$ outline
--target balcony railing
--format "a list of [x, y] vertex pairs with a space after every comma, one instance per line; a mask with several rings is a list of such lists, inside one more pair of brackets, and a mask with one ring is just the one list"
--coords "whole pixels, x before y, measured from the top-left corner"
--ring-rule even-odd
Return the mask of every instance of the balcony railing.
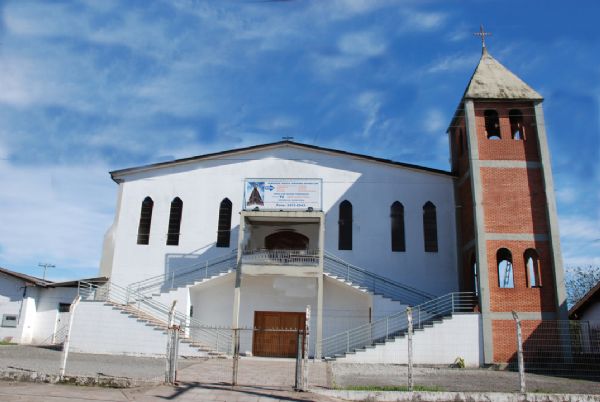
[[270, 249], [258, 249], [256, 250], [244, 250], [242, 254], [242, 264], [261, 265], [319, 265], [319, 250], [292, 250]]

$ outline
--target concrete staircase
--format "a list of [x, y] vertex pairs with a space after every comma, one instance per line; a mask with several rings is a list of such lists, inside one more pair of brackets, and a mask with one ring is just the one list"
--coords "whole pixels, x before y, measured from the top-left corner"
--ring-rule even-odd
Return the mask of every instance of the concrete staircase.
[[[127, 316], [138, 321], [155, 330], [160, 331], [166, 334], [168, 327], [167, 322], [158, 319], [138, 309], [133, 305], [124, 305], [109, 301], [104, 304], [109, 306]], [[195, 340], [186, 334], [184, 330], [180, 330], [180, 342], [190, 347], [195, 349], [210, 358], [228, 358], [225, 353], [216, 351], [202, 342]]]
[[[386, 345], [404, 339], [409, 327], [408, 317], [406, 311], [402, 311], [377, 320], [325, 338], [322, 343], [323, 356], [328, 359], [343, 359], [351, 355], [355, 355], [375, 349], [385, 349]], [[469, 292], [451, 293], [413, 307], [412, 311], [413, 329], [415, 333], [424, 332], [447, 320], [452, 318], [455, 314], [472, 312], [476, 299], [475, 295]]]

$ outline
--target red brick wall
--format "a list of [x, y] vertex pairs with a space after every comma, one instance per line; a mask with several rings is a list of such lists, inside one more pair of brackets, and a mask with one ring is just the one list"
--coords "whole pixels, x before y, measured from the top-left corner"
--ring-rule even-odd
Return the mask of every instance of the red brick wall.
[[[514, 320], [493, 320], [492, 325], [494, 349], [494, 362], [499, 363], [507, 363], [516, 360], [517, 346], [516, 324]], [[539, 336], [536, 333], [542, 322], [541, 320], [528, 320], [522, 322], [522, 327], [521, 331], [524, 345], [531, 339], [532, 340]]]
[[543, 182], [542, 170], [535, 168], [531, 169], [523, 168], [487, 168], [481, 168], [481, 180], [483, 191], [484, 219], [486, 232], [495, 233], [548, 233], [546, 213], [546, 200]]
[[[479, 157], [483, 160], [517, 160], [540, 161], [538, 150], [533, 104], [529, 103], [511, 103], [507, 105], [500, 103], [477, 103], [475, 106], [475, 119], [478, 136]], [[497, 111], [499, 116], [501, 140], [494, 140], [488, 139], [485, 129], [484, 111], [488, 109], [493, 109]], [[509, 118], [509, 110], [516, 109], [522, 110], [525, 135], [525, 140], [512, 140]]]
[[[486, 242], [487, 250], [490, 297], [490, 309], [494, 312], [524, 311], [529, 312], [552, 312], [556, 311], [554, 300], [554, 281], [553, 277], [551, 255], [548, 241], [501, 241], [495, 240]], [[500, 288], [496, 253], [501, 248], [506, 248], [512, 253], [514, 288]], [[538, 252], [542, 286], [538, 288], [529, 288], [527, 280], [527, 270], [524, 258], [524, 251], [530, 248], [534, 249]]]

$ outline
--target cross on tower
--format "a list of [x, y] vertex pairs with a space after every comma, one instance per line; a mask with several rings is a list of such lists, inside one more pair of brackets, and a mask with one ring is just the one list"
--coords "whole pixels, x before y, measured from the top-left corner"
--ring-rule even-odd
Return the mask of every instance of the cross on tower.
[[492, 34], [493, 33], [485, 32], [483, 26], [484, 25], [480, 25], [480, 31], [473, 34], [473, 35], [482, 37], [481, 38], [482, 44], [482, 49], [484, 49], [486, 48], [485, 43], [485, 37], [487, 36], [491, 36]]

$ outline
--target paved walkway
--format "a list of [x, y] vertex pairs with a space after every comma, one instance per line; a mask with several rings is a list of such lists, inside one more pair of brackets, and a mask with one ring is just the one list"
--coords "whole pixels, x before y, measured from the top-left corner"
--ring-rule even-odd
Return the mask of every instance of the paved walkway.
[[80, 387], [65, 385], [60, 385], [0, 382], [0, 402], [62, 402], [85, 401], [100, 401], [109, 402], [136, 401], [143, 402], [172, 400], [180, 402], [193, 401], [264, 402], [302, 402], [306, 401], [325, 402], [334, 402], [340, 400], [324, 396], [307, 393], [299, 393], [274, 387], [235, 387], [212, 385], [201, 385], [194, 383], [183, 383], [179, 387], [161, 386], [130, 389], [115, 389], [95, 387]]

